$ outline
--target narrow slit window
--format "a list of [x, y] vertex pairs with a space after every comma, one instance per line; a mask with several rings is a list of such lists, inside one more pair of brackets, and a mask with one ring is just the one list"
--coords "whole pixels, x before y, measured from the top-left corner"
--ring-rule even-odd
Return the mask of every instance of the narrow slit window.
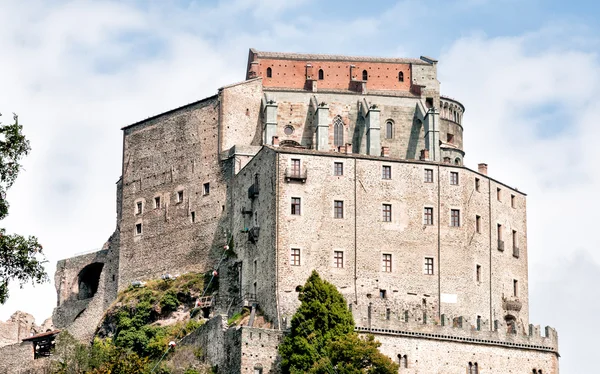
[[399, 82], [404, 82], [404, 73], [401, 71], [398, 76]]
[[363, 70], [362, 75], [362, 79], [363, 81], [367, 81], [368, 79], [368, 74], [367, 70]]
[[179, 203], [183, 202], [184, 196], [184, 192], [182, 191], [178, 191], [177, 194], [177, 202]]
[[516, 200], [515, 195], [512, 195], [511, 193], [511, 207], [514, 208], [516, 207]]
[[195, 211], [192, 211], [191, 214], [191, 222], [194, 223], [195, 223], [196, 219], [196, 216]]
[[136, 207], [136, 214], [142, 214], [143, 206], [142, 202], [137, 202]]
[[161, 207], [161, 201], [160, 196], [159, 198], [158, 196], [154, 198], [154, 205], [156, 209], [160, 209]]
[[272, 68], [270, 67], [268, 67], [266, 71], [267, 78], [271, 78], [272, 76]]
[[480, 190], [480, 180], [479, 178], [475, 178], [475, 189], [478, 193]]
[[481, 282], [481, 265], [476, 265], [476, 280], [477, 282]]
[[210, 192], [210, 183], [204, 183], [203, 186], [203, 195], [208, 195]]
[[141, 235], [142, 233], [142, 223], [139, 223], [135, 225], [135, 231], [136, 235]]
[[501, 189], [499, 188], [497, 188], [497, 201], [501, 201]]
[[513, 295], [514, 297], [518, 297], [519, 293], [518, 286], [518, 280], [513, 280]]
[[318, 78], [319, 80], [323, 80], [324, 78], [324, 74], [323, 69], [319, 69], [318, 74]]
[[477, 233], [481, 233], [481, 216], [477, 215], [476, 216], [476, 231]]

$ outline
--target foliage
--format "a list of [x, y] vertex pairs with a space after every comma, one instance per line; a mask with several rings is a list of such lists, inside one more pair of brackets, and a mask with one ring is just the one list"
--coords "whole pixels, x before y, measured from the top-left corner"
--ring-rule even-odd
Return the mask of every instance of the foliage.
[[[30, 281], [34, 284], [48, 281], [48, 277], [43, 267], [45, 261], [42, 251], [42, 246], [38, 243], [37, 238], [32, 236], [26, 237], [15, 234], [7, 235], [4, 228], [0, 228], [0, 304], [4, 304], [8, 297], [8, 284], [10, 280], [17, 280], [21, 286]], [[22, 133], [22, 126], [18, 121], [18, 117], [14, 115], [12, 124], [5, 125], [0, 122], [0, 220], [5, 218], [8, 214], [9, 205], [6, 199], [6, 192], [13, 184], [22, 168], [20, 161], [28, 154], [31, 149], [29, 142]]]
[[230, 325], [236, 324], [242, 319], [250, 314], [250, 309], [246, 307], [244, 307], [241, 312], [236, 313], [232, 315], [233, 316], [229, 318], [227, 322], [229, 326]]
[[290, 332], [285, 338], [279, 349], [281, 356], [281, 366], [283, 373], [369, 373], [378, 374], [397, 373], [398, 366], [378, 351], [379, 343], [371, 336], [364, 339], [359, 337], [354, 331], [354, 322], [345, 300], [333, 285], [321, 279], [317, 272], [313, 271], [299, 294], [300, 306], [292, 318]]
[[163, 296], [160, 302], [161, 311], [163, 314], [167, 314], [176, 310], [180, 303], [178, 299], [177, 300], [177, 296], [173, 290], [168, 290]]

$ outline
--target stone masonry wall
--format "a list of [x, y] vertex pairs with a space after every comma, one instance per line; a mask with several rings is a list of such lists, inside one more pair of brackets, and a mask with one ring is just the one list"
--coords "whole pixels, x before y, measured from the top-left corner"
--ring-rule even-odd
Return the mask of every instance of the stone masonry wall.
[[[218, 151], [218, 129], [219, 103], [215, 96], [125, 128], [124, 135], [122, 205], [120, 228], [119, 289], [127, 287], [132, 281], [158, 277], [166, 273], [176, 274], [191, 271], [205, 271], [217, 262], [227, 238], [227, 188], [221, 168]], [[138, 212], [138, 202], [142, 207]]]
[[[317, 152], [280, 148], [279, 171], [289, 168], [292, 159], [299, 159], [307, 172], [307, 182], [286, 181], [284, 173], [279, 173], [277, 254], [280, 317], [289, 319], [298, 305], [296, 287], [303, 284], [313, 268], [326, 279], [334, 283], [347, 299], [358, 307], [372, 304], [381, 308], [424, 313], [428, 319], [435, 319], [444, 314], [451, 318], [462, 315], [472, 322], [477, 316], [489, 320], [502, 320], [509, 314], [513, 314], [522, 330], [528, 325], [528, 299], [525, 220], [525, 196], [517, 191], [463, 167], [372, 157], [330, 153], [317, 156]], [[495, 229], [498, 222], [515, 233], [520, 250], [520, 257], [513, 256], [512, 243], [506, 243], [504, 252], [498, 250]], [[290, 266], [290, 252], [293, 247], [301, 250], [301, 266]], [[301, 198], [301, 215], [291, 215], [290, 209], [291, 197]], [[334, 218], [334, 200], [343, 201], [344, 218]], [[450, 212], [453, 208], [460, 211], [460, 227], [451, 226]], [[392, 205], [391, 222], [383, 222], [382, 204]], [[433, 224], [424, 224], [424, 208], [433, 208]], [[382, 265], [383, 254], [391, 254], [392, 270], [388, 272]], [[333, 176], [334, 162], [342, 162], [344, 169], [344, 176]], [[334, 251], [343, 251], [343, 268], [335, 267]], [[382, 166], [391, 166], [391, 180], [382, 179]], [[507, 311], [506, 300], [520, 304], [520, 311]], [[426, 274], [426, 258], [433, 259], [433, 274]], [[431, 170], [433, 177], [431, 184], [424, 181], [425, 169]], [[450, 184], [450, 173], [458, 173], [458, 185]], [[506, 196], [499, 202], [495, 197], [496, 187]], [[517, 296], [512, 293], [514, 279], [518, 284]], [[475, 178], [479, 179], [479, 191], [475, 187]], [[480, 217], [477, 233], [476, 215]], [[492, 186], [493, 199], [487, 184]]]

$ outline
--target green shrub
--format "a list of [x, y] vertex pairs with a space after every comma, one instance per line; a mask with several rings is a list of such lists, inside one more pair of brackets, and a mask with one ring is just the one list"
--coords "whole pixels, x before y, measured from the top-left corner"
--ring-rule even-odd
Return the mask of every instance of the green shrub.
[[168, 290], [163, 296], [160, 302], [161, 311], [163, 315], [166, 315], [176, 310], [180, 303], [174, 290]]

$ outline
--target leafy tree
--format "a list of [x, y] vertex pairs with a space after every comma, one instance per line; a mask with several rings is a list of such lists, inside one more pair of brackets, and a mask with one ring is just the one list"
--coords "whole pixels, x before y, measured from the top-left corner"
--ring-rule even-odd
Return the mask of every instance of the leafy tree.
[[[8, 284], [10, 280], [17, 280], [21, 286], [30, 281], [34, 284], [46, 282], [48, 278], [43, 267], [44, 260], [42, 252], [42, 247], [34, 236], [25, 237], [14, 234], [7, 235], [5, 228], [0, 228], [0, 304], [4, 304], [8, 297]], [[18, 121], [18, 117], [14, 115], [12, 124], [5, 125], [0, 122], [0, 220], [5, 218], [8, 214], [9, 205], [6, 199], [6, 192], [13, 184], [22, 168], [20, 161], [31, 150], [29, 142], [22, 133], [22, 127]]]
[[317, 272], [313, 271], [300, 293], [299, 298], [301, 304], [291, 320], [291, 330], [280, 346], [281, 366], [283, 373], [312, 373], [316, 374], [325, 373], [361, 373], [384, 374], [397, 373], [398, 367], [387, 357], [378, 351], [379, 344], [372, 335], [362, 339], [354, 330], [354, 321], [344, 298], [337, 290], [335, 286], [321, 279]]

